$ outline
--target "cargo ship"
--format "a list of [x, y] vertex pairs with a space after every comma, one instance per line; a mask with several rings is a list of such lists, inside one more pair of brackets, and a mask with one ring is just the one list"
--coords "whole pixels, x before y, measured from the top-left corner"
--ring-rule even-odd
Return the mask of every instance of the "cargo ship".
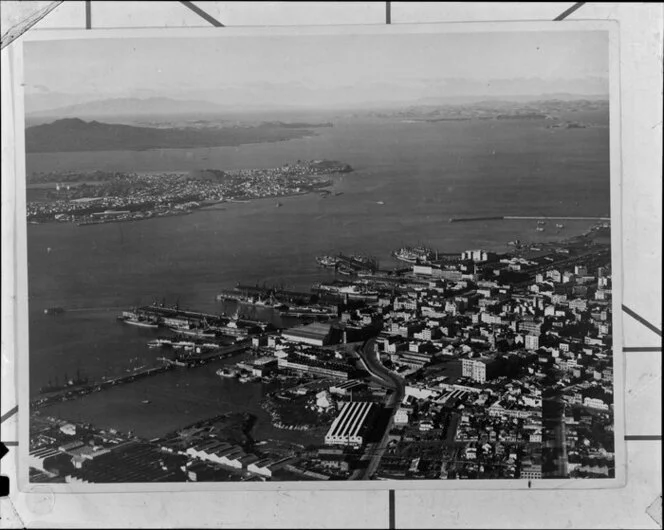
[[241, 304], [254, 307], [260, 308], [273, 309], [278, 309], [284, 306], [271, 294], [268, 299], [257, 297], [250, 296], [245, 298], [243, 297], [238, 300]]
[[319, 291], [340, 296], [347, 296], [350, 298], [356, 298], [360, 299], [377, 297], [379, 292], [360, 285], [338, 281], [330, 283], [317, 283], [313, 285], [313, 288]]
[[338, 308], [331, 306], [298, 306], [296, 307], [292, 307], [279, 311], [279, 316], [294, 317], [300, 317], [298, 318], [307, 317], [332, 318], [338, 316]]
[[435, 259], [435, 252], [432, 250], [424, 246], [420, 246], [416, 247], [402, 247], [392, 252], [392, 256], [397, 260], [413, 264], [420, 263], [427, 263]]
[[142, 327], [155, 329], [158, 328], [158, 323], [154, 320], [149, 319], [141, 316], [136, 313], [132, 312], [125, 311], [123, 314], [117, 317], [119, 320], [127, 324]]
[[152, 348], [165, 347], [172, 347], [173, 345], [173, 340], [169, 339], [157, 339], [150, 341], [147, 343], [148, 347]]
[[203, 338], [215, 338], [216, 336], [215, 331], [209, 328], [192, 328], [188, 329], [184, 328], [170, 327], [169, 329], [174, 332], [180, 334], [196, 337]]
[[349, 276], [353, 275], [356, 273], [354, 269], [346, 265], [342, 264], [341, 264], [336, 267], [336, 272], [342, 275]]
[[245, 295], [240, 292], [236, 291], [225, 290], [216, 296], [217, 301], [240, 301], [244, 299]]

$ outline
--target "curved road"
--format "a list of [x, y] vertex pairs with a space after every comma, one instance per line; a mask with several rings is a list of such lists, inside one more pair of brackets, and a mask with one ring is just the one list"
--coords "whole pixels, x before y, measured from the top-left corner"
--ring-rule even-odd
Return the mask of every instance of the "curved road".
[[386, 368], [380, 361], [379, 355], [375, 347], [376, 343], [375, 339], [369, 339], [358, 352], [364, 363], [371, 375], [380, 380], [383, 386], [393, 391], [392, 395], [386, 405], [387, 408], [392, 408], [398, 405], [404, 399], [405, 393], [405, 382], [400, 376]]
[[398, 406], [405, 397], [405, 381], [400, 376], [386, 368], [380, 361], [379, 355], [375, 346], [375, 339], [369, 339], [358, 351], [359, 355], [370, 374], [375, 378], [378, 379], [385, 388], [392, 390], [390, 397], [385, 406], [392, 409], [391, 415], [383, 435], [378, 443], [367, 445], [365, 454], [361, 460], [367, 462], [367, 466], [359, 471], [351, 478], [361, 480], [367, 480], [374, 474], [379, 464], [387, 445], [387, 438], [393, 423], [393, 418]]

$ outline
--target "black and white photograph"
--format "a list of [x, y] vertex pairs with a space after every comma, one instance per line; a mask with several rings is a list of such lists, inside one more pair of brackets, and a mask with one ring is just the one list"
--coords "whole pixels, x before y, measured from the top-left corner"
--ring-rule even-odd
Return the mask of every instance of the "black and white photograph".
[[618, 322], [620, 270], [615, 234], [620, 175], [615, 169], [614, 89], [610, 31], [581, 25], [464, 27], [455, 25], [391, 28], [262, 28], [169, 35], [167, 30], [56, 38], [46, 34], [23, 42], [22, 94], [25, 126], [25, 232], [27, 236], [26, 393], [29, 403], [28, 482], [66, 485], [228, 483], [239, 489], [254, 483], [423, 483], [435, 488], [480, 483], [545, 488], [556, 479], [583, 484], [614, 481], [622, 470], [621, 366]]

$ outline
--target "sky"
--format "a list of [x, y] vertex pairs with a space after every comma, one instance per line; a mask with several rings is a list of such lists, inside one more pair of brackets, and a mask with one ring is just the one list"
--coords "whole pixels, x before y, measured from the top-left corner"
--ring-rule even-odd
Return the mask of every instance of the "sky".
[[563, 92], [584, 95], [608, 94], [608, 35], [604, 32], [528, 32], [365, 35], [274, 36], [222, 38], [213, 37], [158, 39], [139, 38], [66, 40], [26, 43], [24, 61], [27, 105], [36, 101], [57, 103], [68, 98], [79, 101], [124, 97], [166, 97], [201, 100], [230, 105], [308, 105], [329, 106], [367, 102], [418, 101], [423, 99], [469, 95], [532, 95]]

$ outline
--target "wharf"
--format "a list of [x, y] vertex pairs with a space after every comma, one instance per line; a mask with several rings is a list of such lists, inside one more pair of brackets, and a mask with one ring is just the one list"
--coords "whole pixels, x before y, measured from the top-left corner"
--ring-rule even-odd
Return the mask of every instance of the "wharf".
[[249, 349], [249, 342], [245, 342], [241, 344], [237, 344], [216, 350], [192, 356], [180, 356], [174, 359], [163, 357], [157, 358], [169, 366], [173, 366], [190, 367], [202, 365], [212, 361], [227, 358], [238, 354], [243, 353]]
[[[155, 318], [159, 325], [168, 327], [164, 321], [167, 318], [174, 318], [185, 319], [195, 324], [207, 323], [208, 326], [215, 327], [223, 327], [229, 322], [230, 318], [219, 315], [185, 310], [173, 308], [157, 306], [144, 306], [137, 309], [136, 313], [142, 316], [151, 317]], [[238, 318], [237, 323], [241, 325], [252, 326], [260, 326], [264, 322], [243, 318]]]
[[378, 270], [378, 261], [374, 258], [368, 258], [365, 260], [359, 259], [353, 256], [347, 256], [341, 253], [336, 256], [337, 261], [337, 265], [342, 264], [347, 266], [355, 270], [369, 271], [374, 272]]
[[[310, 292], [302, 292], [294, 291], [272, 287], [262, 286], [257, 285], [253, 286], [239, 284], [235, 287], [234, 291], [238, 293], [243, 297], [247, 297], [254, 296], [266, 299], [272, 297], [282, 303], [302, 303], [306, 304], [314, 302], [314, 295]], [[223, 292], [227, 294], [228, 290]]]
[[218, 321], [222, 318], [218, 315], [184, 310], [177, 308], [165, 307], [152, 305], [150, 306], [144, 306], [137, 309], [137, 313], [142, 315], [159, 317], [164, 318], [186, 318], [194, 320]]

